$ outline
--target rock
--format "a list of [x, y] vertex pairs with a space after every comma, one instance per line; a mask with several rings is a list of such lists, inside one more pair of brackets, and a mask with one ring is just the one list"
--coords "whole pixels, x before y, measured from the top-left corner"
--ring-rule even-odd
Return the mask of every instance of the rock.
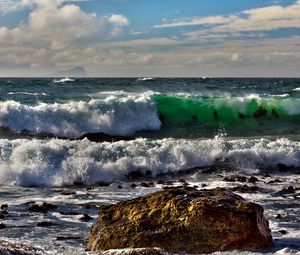
[[99, 254], [103, 255], [169, 255], [165, 251], [159, 248], [136, 248], [134, 249], [120, 249], [110, 250], [104, 251]]
[[230, 182], [237, 182], [235, 181], [240, 182], [246, 182], [247, 180], [248, 179], [244, 176], [241, 176], [237, 175], [235, 176], [230, 176], [224, 177], [223, 181]]
[[79, 218], [79, 220], [87, 222], [88, 221], [90, 221], [94, 219], [86, 213], [84, 213], [82, 217]]
[[57, 236], [56, 239], [57, 240], [63, 241], [64, 240], [79, 240], [82, 238], [78, 236]]
[[96, 182], [96, 185], [100, 187], [107, 187], [111, 185], [111, 183], [107, 182]]
[[0, 211], [0, 219], [4, 219], [8, 216], [8, 212], [6, 211]]
[[101, 207], [99, 213], [99, 217], [96, 224], [91, 228], [88, 240], [88, 249], [93, 251], [130, 248], [156, 247], [163, 248], [166, 252], [177, 253], [185, 252], [195, 254], [237, 249], [242, 250], [252, 250], [265, 248], [271, 246], [273, 242], [268, 222], [263, 215], [263, 208], [259, 205], [246, 201], [242, 197], [224, 189], [200, 190], [190, 187], [181, 188], [170, 187], [166, 190], [161, 191], [129, 201]]
[[41, 250], [30, 246], [21, 244], [11, 243], [1, 240], [0, 241], [0, 254], [3, 255], [39, 255], [44, 254], [44, 251]]
[[249, 178], [248, 182], [251, 183], [255, 183], [260, 180], [257, 179], [259, 178], [257, 178], [253, 176]]
[[281, 193], [288, 194], [295, 193], [295, 188], [292, 186], [287, 187], [289, 188], [284, 188], [279, 192]]
[[46, 221], [41, 221], [43, 222], [38, 222], [37, 225], [39, 227], [50, 227], [58, 225], [57, 224], [52, 222]]
[[5, 229], [6, 227], [6, 225], [2, 223], [0, 223], [0, 229]]
[[245, 185], [241, 186], [238, 186], [228, 189], [235, 192], [246, 193], [254, 193], [259, 191], [260, 190], [259, 187], [255, 186], [250, 186]]
[[0, 207], [1, 210], [7, 210], [8, 209], [8, 205], [6, 204], [2, 204]]
[[89, 191], [94, 190], [94, 187], [87, 187], [86, 190]]
[[282, 181], [278, 179], [274, 179], [276, 180], [272, 180], [268, 182], [268, 184], [281, 183]]
[[62, 194], [61, 195], [67, 196], [76, 195], [76, 192], [72, 191], [64, 191], [60, 193]]
[[282, 218], [282, 215], [281, 214], [277, 214], [275, 218], [280, 219]]
[[118, 189], [123, 189], [123, 186], [122, 185], [118, 185]]
[[134, 183], [132, 183], [131, 186], [131, 188], [136, 188], [138, 186]]
[[57, 209], [57, 206], [49, 203], [44, 202], [44, 203], [40, 205], [38, 204], [33, 204], [29, 209], [29, 211], [34, 212], [42, 213], [46, 213], [51, 210]]
[[288, 232], [285, 230], [279, 230], [278, 232], [282, 234], [283, 235], [287, 234]]

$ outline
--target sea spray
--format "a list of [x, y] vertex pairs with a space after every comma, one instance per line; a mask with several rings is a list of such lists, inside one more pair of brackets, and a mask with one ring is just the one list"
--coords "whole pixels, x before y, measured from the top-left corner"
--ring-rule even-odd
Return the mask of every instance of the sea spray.
[[225, 171], [242, 170], [250, 174], [256, 171], [271, 168], [275, 170], [278, 164], [283, 164], [289, 167], [300, 167], [300, 142], [293, 142], [287, 139], [280, 139], [273, 141], [265, 139], [251, 140], [247, 139], [229, 140], [221, 136], [211, 139], [164, 139], [160, 140], [138, 139], [130, 141], [121, 141], [113, 143], [97, 143], [91, 142], [86, 139], [81, 141], [71, 141], [55, 139], [45, 140], [35, 140], [20, 139], [12, 140], [0, 139], [0, 184], [5, 185], [38, 186], [57, 186], [72, 185], [79, 182], [91, 184], [101, 181], [119, 181], [126, 180], [127, 176], [134, 171], [139, 171], [143, 173], [150, 172], [153, 178], [159, 174], [174, 173], [197, 167], [208, 167], [225, 162]]

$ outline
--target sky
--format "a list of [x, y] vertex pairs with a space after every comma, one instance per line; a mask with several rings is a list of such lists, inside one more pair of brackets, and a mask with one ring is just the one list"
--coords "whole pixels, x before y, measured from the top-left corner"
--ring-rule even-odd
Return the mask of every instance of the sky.
[[0, 0], [0, 76], [49, 76], [60, 70], [64, 70], [79, 66], [84, 67], [89, 76], [110, 77], [159, 77], [222, 77], [300, 77], [300, 0]]

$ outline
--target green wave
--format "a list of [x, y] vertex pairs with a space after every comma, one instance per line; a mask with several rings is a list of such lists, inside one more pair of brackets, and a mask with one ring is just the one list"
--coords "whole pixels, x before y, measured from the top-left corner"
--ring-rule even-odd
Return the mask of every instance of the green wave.
[[209, 126], [217, 128], [218, 127], [234, 127], [239, 128], [240, 125], [249, 127], [250, 128], [262, 123], [270, 127], [275, 123], [281, 123], [281, 126], [294, 124], [299, 126], [300, 122], [300, 99], [287, 97], [268, 97], [264, 98], [256, 97], [226, 97], [228, 98], [203, 96], [199, 97], [174, 96], [157, 94], [153, 96], [153, 98], [157, 105], [158, 112], [163, 125], [180, 125]]

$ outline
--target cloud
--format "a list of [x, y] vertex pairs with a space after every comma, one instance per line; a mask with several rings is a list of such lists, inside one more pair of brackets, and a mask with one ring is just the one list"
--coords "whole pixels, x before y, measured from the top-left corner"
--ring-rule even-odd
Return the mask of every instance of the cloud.
[[283, 7], [279, 5], [275, 5], [253, 9], [245, 10], [237, 14], [226, 16], [216, 16], [200, 17], [191, 19], [187, 19], [182, 21], [175, 21], [171, 23], [167, 23], [158, 25], [155, 25], [155, 28], [167, 28], [187, 26], [204, 25], [210, 25], [213, 27], [212, 32], [239, 32], [262, 31], [266, 31], [284, 28], [300, 28], [300, 0], [298, 0], [289, 6]]
[[176, 27], [189, 26], [202, 25], [222, 24], [227, 23], [231, 21], [236, 19], [236, 16], [233, 15], [228, 17], [220, 16], [215, 16], [199, 18], [195, 18], [190, 20], [181, 21], [177, 21], [172, 23], [167, 23], [159, 25], [156, 25], [153, 27], [158, 28], [169, 28]]

